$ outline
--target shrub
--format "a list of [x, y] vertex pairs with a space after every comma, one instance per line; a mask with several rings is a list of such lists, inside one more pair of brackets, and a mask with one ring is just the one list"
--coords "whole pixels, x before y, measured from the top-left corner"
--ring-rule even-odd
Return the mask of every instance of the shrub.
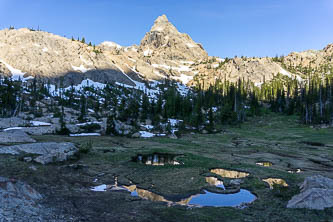
[[93, 142], [91, 140], [85, 144], [81, 145], [79, 148], [79, 152], [82, 153], [86, 154], [90, 152], [93, 146]]
[[101, 126], [100, 125], [96, 123], [91, 123], [93, 124], [89, 124], [82, 126], [79, 127], [86, 133], [91, 132], [95, 132], [96, 130], [100, 130], [101, 128]]
[[60, 130], [56, 130], [56, 134], [61, 135], [69, 135], [71, 133], [69, 129], [65, 126], [63, 127], [61, 127]]

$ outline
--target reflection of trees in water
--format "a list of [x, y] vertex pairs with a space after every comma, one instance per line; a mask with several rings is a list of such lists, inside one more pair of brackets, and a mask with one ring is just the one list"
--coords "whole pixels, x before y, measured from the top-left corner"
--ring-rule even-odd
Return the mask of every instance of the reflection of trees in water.
[[206, 177], [206, 182], [211, 185], [214, 186], [220, 187], [224, 189], [225, 189], [224, 186], [224, 185], [223, 181], [220, 180], [215, 177]]
[[[135, 185], [123, 186], [118, 185], [118, 179], [116, 176], [114, 185], [101, 185], [92, 189], [97, 191], [97, 188], [104, 188], [100, 191], [114, 190], [112, 191], [121, 190], [126, 190], [130, 192], [132, 196], [137, 196], [144, 199], [156, 202], [166, 202], [169, 206], [174, 205], [197, 206], [216, 206], [211, 203], [212, 199], [216, 199], [216, 195], [221, 195], [222, 198], [224, 194], [225, 195], [238, 195], [239, 193], [230, 194], [214, 193], [208, 192], [204, 189], [204, 193], [199, 193], [177, 201], [172, 201], [167, 199], [161, 195], [159, 195], [147, 190], [139, 188]], [[221, 188], [225, 189], [222, 181], [215, 177], [206, 177], [206, 182], [213, 186], [221, 187]], [[253, 202], [252, 201], [256, 198], [253, 194], [251, 194], [253, 197], [250, 202], [244, 199], [241, 194], [239, 197], [240, 204]], [[229, 206], [225, 202], [229, 200], [223, 200], [223, 206]], [[198, 199], [196, 198], [203, 199], [198, 204]], [[195, 204], [191, 203], [192, 199], [196, 202]], [[202, 198], [202, 195], [206, 197]], [[245, 190], [246, 192], [250, 192]], [[214, 195], [215, 197], [211, 196]], [[220, 205], [215, 205], [218, 206]], [[232, 206], [234, 205], [229, 205]]]
[[[201, 202], [197, 205], [204, 206], [213, 206], [211, 202], [210, 198], [216, 198], [216, 194], [217, 195], [221, 195], [221, 197], [226, 195], [230, 196], [230, 197], [234, 195], [239, 196], [239, 204], [250, 203], [256, 199], [256, 197], [248, 191], [244, 190], [242, 190], [251, 194], [250, 200], [249, 197], [244, 197], [244, 195], [240, 194], [240, 192], [232, 194], [224, 194], [207, 192], [206, 189], [204, 194], [199, 193], [186, 198], [182, 199], [178, 201], [174, 201], [168, 200], [164, 197], [160, 195], [154, 193], [147, 190], [138, 188], [136, 185], [132, 185], [128, 186], [122, 186], [124, 190], [125, 189], [127, 190], [134, 196], [138, 196], [144, 199], [157, 202], [164, 202], [168, 204], [169, 206], [172, 205], [177, 205], [196, 206], [190, 203], [196, 197], [200, 198], [201, 195], [204, 195], [203, 202]], [[218, 180], [217, 178], [212, 177], [208, 177], [205, 179], [213, 184], [210, 185], [223, 185], [223, 182]], [[223, 206], [228, 206], [224, 200], [223, 202]], [[212, 197], [212, 195], [215, 195], [215, 197]], [[243, 199], [243, 198], [247, 198], [248, 199]], [[249, 199], [250, 201], [247, 200]], [[232, 206], [234, 205], [229, 205]]]
[[267, 161], [265, 162], [258, 162], [255, 164], [266, 167], [271, 167], [273, 164], [271, 162]]
[[269, 178], [267, 179], [263, 179], [263, 181], [269, 184], [271, 190], [272, 189], [274, 188], [274, 185], [279, 185], [284, 187], [288, 187], [288, 185], [285, 180], [277, 178]]
[[133, 159], [134, 162], [142, 163], [146, 165], [162, 166], [165, 165], [179, 165], [180, 163], [175, 160], [175, 159], [177, 155], [169, 154], [163, 154], [153, 153], [155, 154], [142, 155], [140, 154], [138, 155], [134, 158]]
[[151, 200], [151, 201], [155, 201], [166, 202], [171, 204], [173, 202], [166, 199], [162, 196], [154, 193], [147, 190], [142, 189], [138, 188], [137, 187], [136, 185], [133, 185], [129, 186], [122, 186], [125, 188], [131, 192], [131, 193], [136, 192], [138, 196], [144, 199]]
[[249, 176], [249, 173], [237, 171], [221, 169], [214, 169], [210, 170], [211, 172], [221, 176], [222, 177], [235, 179], [239, 178], [243, 178]]

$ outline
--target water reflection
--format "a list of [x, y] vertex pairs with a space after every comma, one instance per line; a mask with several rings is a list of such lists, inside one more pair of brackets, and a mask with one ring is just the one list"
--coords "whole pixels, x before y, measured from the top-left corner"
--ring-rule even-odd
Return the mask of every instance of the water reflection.
[[[105, 185], [105, 184], [90, 188], [93, 191], [106, 191], [125, 190], [131, 193], [131, 196], [136, 196], [148, 200], [156, 202], [166, 202], [169, 206], [176, 205], [181, 205], [194, 207], [197, 206], [227, 207], [240, 207], [253, 202], [257, 198], [250, 191], [242, 189], [237, 193], [227, 194], [215, 193], [205, 190], [201, 193], [176, 201], [169, 200], [162, 196], [147, 190], [139, 188], [135, 185], [125, 186], [118, 186], [117, 179], [114, 185]], [[207, 177], [206, 182], [212, 185], [225, 189], [222, 181], [221, 181], [214, 177]]]
[[225, 187], [223, 181], [220, 180], [214, 177], [206, 177], [206, 182], [211, 185], [214, 186], [215, 186], [224, 190], [225, 190]]
[[166, 199], [162, 196], [154, 193], [147, 190], [141, 189], [139, 187], [138, 189], [136, 185], [133, 185], [129, 186], [123, 186], [124, 188], [130, 192], [131, 192], [131, 196], [134, 196], [141, 197], [141, 198], [149, 200], [154, 201], [166, 202], [171, 204], [173, 202]]
[[250, 175], [249, 174], [249, 173], [237, 171], [231, 170], [220, 169], [216, 168], [218, 169], [211, 169], [210, 172], [214, 173], [221, 176], [222, 177], [235, 179], [240, 178], [244, 178]]
[[252, 203], [256, 198], [255, 194], [254, 196], [250, 191], [244, 189], [240, 189], [240, 191], [236, 193], [230, 194], [222, 194], [214, 193], [204, 190], [205, 194], [201, 194], [194, 196], [192, 196], [190, 201], [189, 202], [190, 205], [208, 206], [217, 207], [232, 207], [243, 206], [241, 205]]
[[271, 162], [267, 161], [265, 162], [258, 162], [255, 164], [266, 167], [271, 167], [273, 164]]
[[288, 187], [288, 185], [285, 180], [277, 178], [266, 178], [268, 179], [263, 179], [263, 181], [269, 184], [271, 190], [272, 189], [274, 188], [274, 185], [279, 185], [284, 187]]
[[201, 206], [226, 207], [235, 207], [239, 206], [253, 202], [257, 198], [250, 191], [242, 189], [239, 192], [231, 194], [225, 194], [215, 193], [204, 190], [204, 194], [199, 194], [193, 195], [187, 198], [185, 198], [179, 201], [174, 201], [168, 200], [162, 196], [143, 189], [138, 188], [134, 185], [128, 187], [124, 186], [128, 191], [130, 191], [132, 196], [135, 196], [152, 201], [165, 202], [169, 205], [174, 205]]
[[134, 162], [141, 163], [147, 165], [159, 166], [170, 165], [178, 165], [182, 164], [174, 159], [179, 155], [171, 154], [154, 153], [152, 154], [139, 154], [131, 159]]
[[287, 172], [292, 173], [300, 173], [303, 171], [300, 169], [292, 169], [294, 170], [290, 170]]

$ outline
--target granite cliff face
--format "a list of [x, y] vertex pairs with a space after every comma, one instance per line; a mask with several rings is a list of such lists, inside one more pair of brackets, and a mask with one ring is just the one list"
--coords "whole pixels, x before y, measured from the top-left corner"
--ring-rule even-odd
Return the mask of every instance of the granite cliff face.
[[26, 28], [17, 30], [9, 30], [7, 29], [0, 31], [0, 70], [6, 75], [12, 75], [27, 78], [27, 76], [49, 78], [55, 78], [67, 75], [75, 82], [74, 74], [79, 74], [80, 79], [85, 77], [89, 77], [98, 80], [131, 82], [120, 71], [112, 61], [104, 53], [100, 53], [97, 49], [87, 45], [78, 41], [73, 41], [69, 39], [45, 32], [37, 31], [32, 31]]
[[40, 31], [34, 31], [27, 29], [6, 29], [0, 31], [0, 71], [2, 75], [28, 79], [35, 77], [54, 79], [65, 76], [65, 84], [76, 84], [87, 78], [99, 82], [116, 82], [134, 86], [139, 82], [155, 80], [170, 79], [178, 80], [184, 84], [194, 85], [200, 82], [207, 86], [214, 83], [218, 79], [226, 79], [234, 82], [240, 79], [249, 79], [259, 86], [264, 80], [269, 81], [279, 73], [283, 75], [301, 80], [304, 75], [299, 67], [310, 67], [317, 70], [327, 67], [327, 73], [333, 62], [333, 45], [329, 45], [322, 50], [316, 51], [312, 50], [299, 53], [293, 52], [280, 61], [276, 61], [272, 58], [235, 58], [227, 60], [208, 56], [202, 45], [193, 41], [189, 35], [179, 32], [174, 25], [170, 23], [166, 16], [162, 14], [154, 23], [151, 29], [143, 38], [139, 46], [135, 45], [127, 47], [121, 46], [113, 42], [104, 42], [94, 47], [76, 40], [72, 40], [49, 33]]
[[333, 63], [333, 44], [328, 44], [324, 49], [320, 50], [310, 50], [302, 52], [294, 52], [285, 57], [284, 62], [286, 65], [294, 68], [299, 67], [309, 67], [313, 69], [319, 69], [325, 67], [323, 66], [332, 67]]

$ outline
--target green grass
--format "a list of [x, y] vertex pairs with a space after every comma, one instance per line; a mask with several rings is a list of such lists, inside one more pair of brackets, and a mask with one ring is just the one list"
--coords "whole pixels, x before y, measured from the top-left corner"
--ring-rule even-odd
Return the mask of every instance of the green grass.
[[[170, 197], [185, 196], [199, 191], [206, 186], [205, 176], [210, 175], [209, 168], [222, 168], [249, 172], [250, 176], [244, 179], [241, 187], [249, 190], [257, 195], [258, 199], [247, 208], [242, 210], [234, 208], [215, 208], [211, 207], [188, 209], [180, 206], [168, 207], [164, 204], [146, 201], [136, 200], [136, 211], [146, 213], [145, 217], [137, 217], [139, 221], [270, 221], [330, 221], [333, 217], [333, 208], [322, 211], [318, 211], [286, 208], [287, 201], [299, 191], [297, 186], [309, 175], [320, 174], [333, 178], [333, 171], [321, 163], [328, 163], [332, 161], [333, 151], [333, 129], [317, 129], [299, 124], [298, 117], [294, 116], [283, 116], [271, 113], [263, 116], [252, 118], [240, 126], [222, 126], [224, 132], [216, 134], [187, 134], [178, 139], [161, 138], [143, 139], [133, 139], [121, 137], [93, 137], [81, 138], [58, 136], [33, 136], [38, 141], [72, 142], [80, 146], [84, 146], [92, 140], [92, 146], [88, 153], [81, 153], [80, 160], [72, 162], [87, 165], [85, 169], [76, 171], [61, 167], [72, 163], [67, 163], [45, 166], [39, 166], [37, 171], [27, 170], [30, 164], [19, 161], [13, 157], [0, 156], [0, 164], [5, 167], [0, 168], [0, 175], [21, 179], [41, 187], [51, 184], [60, 192], [70, 196], [72, 193], [66, 193], [66, 188], [80, 193], [82, 189], [89, 187], [95, 178], [99, 179], [98, 183], [112, 184], [116, 175], [120, 182], [128, 184], [132, 182], [143, 188], [158, 194]], [[153, 152], [180, 154], [185, 154], [177, 158], [185, 165], [149, 166], [135, 163], [130, 161], [132, 157], [139, 153], [155, 153]], [[270, 190], [267, 184], [261, 180], [270, 177], [283, 179], [289, 184], [288, 188]], [[133, 208], [132, 202], [126, 202], [130, 195], [125, 192], [116, 195], [122, 195], [118, 201], [126, 209], [115, 209], [121, 216], [125, 216], [124, 212]], [[269, 161], [273, 163], [273, 167], [264, 167], [256, 165], [256, 161]], [[328, 146], [319, 147], [311, 146], [301, 142], [306, 141], [323, 143]], [[304, 171], [299, 174], [290, 174], [287, 170], [300, 168]], [[115, 152], [103, 152], [106, 148]], [[114, 196], [110, 194], [107, 197], [113, 200]], [[231, 181], [224, 178], [225, 182]]]

